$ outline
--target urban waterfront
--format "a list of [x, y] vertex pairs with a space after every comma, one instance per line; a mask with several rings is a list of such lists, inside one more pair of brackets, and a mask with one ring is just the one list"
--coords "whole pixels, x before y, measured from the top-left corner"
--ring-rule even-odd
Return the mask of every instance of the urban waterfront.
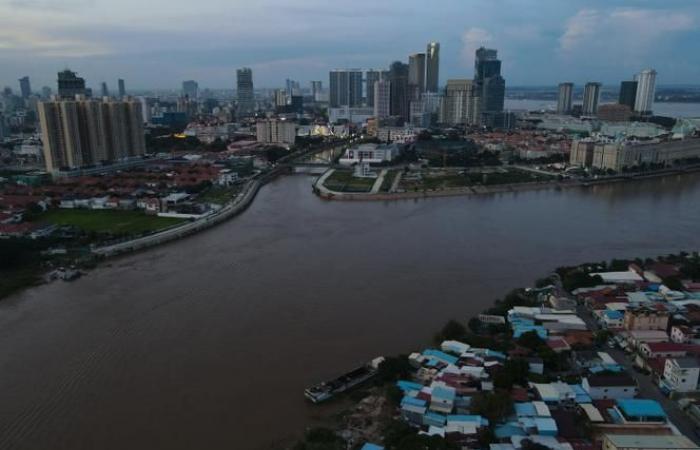
[[[693, 118], [700, 117], [700, 103], [685, 103], [663, 102], [656, 102], [655, 107], [656, 113], [660, 115], [681, 118]], [[556, 111], [557, 105], [557, 101], [545, 100], [505, 98], [505, 108], [509, 110], [518, 111], [532, 111], [545, 110]]]
[[196, 447], [277, 448], [294, 439], [305, 427], [334, 408], [307, 405], [302, 396], [304, 386], [328, 378], [380, 354], [405, 353], [425, 343], [446, 320], [478, 313], [512, 288], [526, 284], [560, 265], [621, 257], [650, 256], [698, 248], [700, 176], [690, 175], [581, 189], [391, 202], [343, 203], [322, 201], [311, 193], [311, 179], [303, 176], [284, 177], [264, 187], [250, 209], [239, 217], [213, 229], [175, 243], [111, 261], [75, 283], [54, 283], [29, 290], [0, 303], [1, 354], [0, 448], [191, 448]]

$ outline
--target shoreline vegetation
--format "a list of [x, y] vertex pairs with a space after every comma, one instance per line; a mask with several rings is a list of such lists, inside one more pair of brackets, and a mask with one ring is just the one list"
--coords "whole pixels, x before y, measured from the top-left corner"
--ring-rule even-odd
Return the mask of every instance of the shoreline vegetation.
[[[514, 404], [510, 391], [518, 386], [527, 386], [528, 382], [547, 383], [561, 379], [569, 383], [580, 382], [581, 376], [571, 374], [571, 351], [604, 349], [612, 334], [606, 329], [592, 330], [592, 341], [589, 346], [580, 342], [564, 353], [554, 352], [533, 330], [514, 339], [506, 320], [501, 323], [491, 323], [481, 317], [506, 317], [509, 310], [515, 307], [535, 307], [544, 305], [540, 293], [562, 294], [574, 299], [573, 290], [606, 285], [602, 278], [594, 273], [609, 271], [626, 271], [632, 265], [642, 268], [658, 263], [678, 266], [679, 275], [663, 278], [663, 284], [673, 289], [682, 288], [682, 280], [700, 281], [700, 253], [693, 251], [650, 258], [618, 259], [560, 267], [544, 277], [534, 281], [533, 287], [513, 289], [482, 312], [464, 322], [451, 318], [426, 345], [438, 345], [445, 341], [458, 341], [469, 346], [499, 352], [507, 356], [502, 368], [492, 376], [494, 391], [480, 391], [472, 397], [470, 412], [489, 419], [489, 426], [476, 436], [482, 449], [495, 442], [494, 427], [514, 412]], [[424, 450], [457, 450], [461, 447], [439, 436], [422, 434], [403, 420], [399, 411], [404, 393], [397, 386], [398, 380], [409, 380], [416, 369], [411, 364], [408, 353], [386, 357], [379, 369], [379, 375], [370, 386], [362, 386], [340, 395], [330, 402], [344, 402], [350, 399], [354, 404], [334, 416], [335, 424], [308, 428], [301, 439], [291, 448], [295, 450], [325, 450], [360, 449], [367, 441], [382, 446], [387, 450], [419, 449]], [[523, 352], [541, 359], [544, 366], [543, 374], [530, 372]], [[591, 430], [585, 429], [586, 436], [591, 437]], [[563, 379], [559, 374], [567, 374]]]

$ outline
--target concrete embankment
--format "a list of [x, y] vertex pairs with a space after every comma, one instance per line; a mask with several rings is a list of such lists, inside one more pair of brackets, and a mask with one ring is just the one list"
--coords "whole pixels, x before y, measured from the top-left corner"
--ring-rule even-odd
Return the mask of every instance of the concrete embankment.
[[685, 174], [700, 171], [700, 165], [677, 169], [670, 169], [653, 173], [620, 175], [588, 180], [569, 180], [523, 183], [505, 184], [485, 186], [474, 186], [422, 191], [378, 193], [354, 193], [331, 191], [322, 184], [330, 173], [330, 170], [316, 181], [313, 186], [313, 190], [319, 197], [329, 200], [360, 201], [382, 201], [415, 199], [437, 197], [464, 196], [517, 192], [592, 186], [677, 175]]
[[283, 166], [261, 177], [247, 182], [241, 193], [232, 201], [214, 213], [188, 223], [152, 234], [127, 241], [92, 249], [93, 254], [104, 257], [114, 256], [119, 254], [141, 250], [168, 242], [188, 236], [221, 223], [243, 212], [253, 201], [261, 186], [278, 176], [285, 170]]

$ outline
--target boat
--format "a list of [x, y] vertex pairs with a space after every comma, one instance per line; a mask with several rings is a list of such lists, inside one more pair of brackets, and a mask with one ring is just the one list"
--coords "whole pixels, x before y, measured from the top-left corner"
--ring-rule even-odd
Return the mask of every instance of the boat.
[[336, 395], [346, 391], [371, 379], [377, 375], [380, 364], [384, 361], [384, 357], [378, 357], [365, 364], [350, 371], [336, 378], [305, 389], [304, 393], [305, 397], [314, 403], [319, 403], [329, 399]]

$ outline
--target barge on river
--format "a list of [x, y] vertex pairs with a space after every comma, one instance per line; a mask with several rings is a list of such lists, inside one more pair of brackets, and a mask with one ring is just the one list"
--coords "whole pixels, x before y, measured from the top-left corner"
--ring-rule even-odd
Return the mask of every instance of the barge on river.
[[338, 394], [346, 391], [356, 386], [369, 380], [377, 375], [380, 364], [384, 361], [384, 357], [378, 357], [369, 362], [346, 373], [330, 381], [323, 382], [315, 386], [305, 389], [304, 393], [306, 397], [314, 403], [319, 403], [329, 399]]

